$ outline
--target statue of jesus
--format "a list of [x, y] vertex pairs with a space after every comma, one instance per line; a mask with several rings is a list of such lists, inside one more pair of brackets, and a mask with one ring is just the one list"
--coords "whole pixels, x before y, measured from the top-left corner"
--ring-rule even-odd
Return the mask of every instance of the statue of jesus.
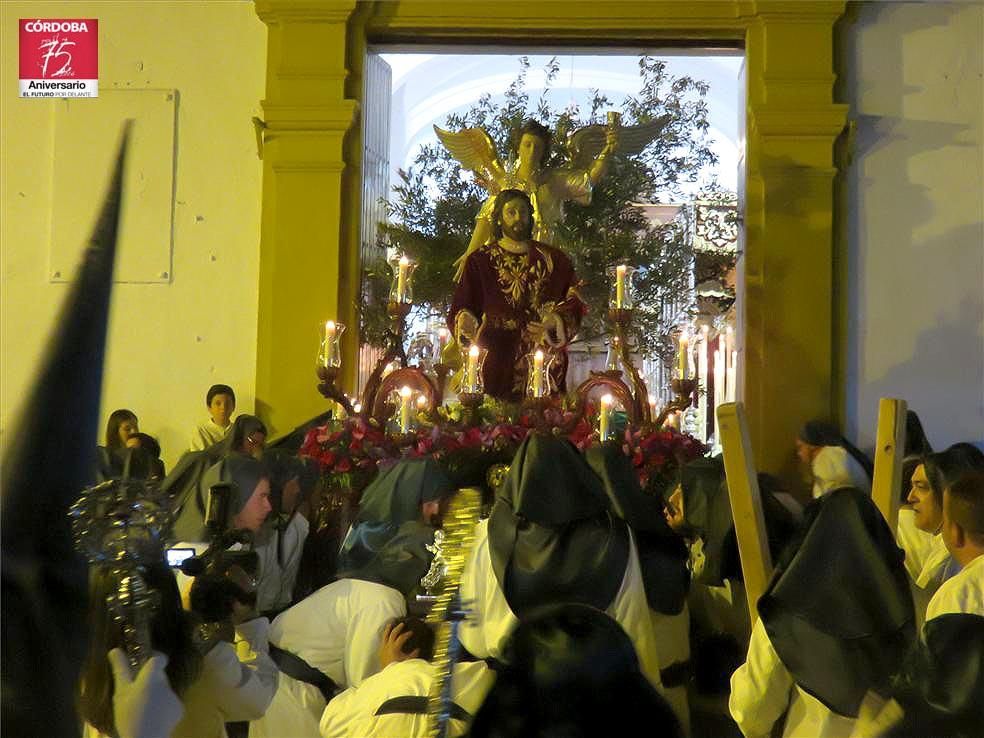
[[566, 347], [577, 333], [586, 307], [576, 292], [578, 283], [571, 260], [559, 249], [532, 239], [535, 224], [530, 196], [518, 189], [505, 189], [496, 196], [492, 217], [496, 240], [477, 247], [465, 260], [462, 278], [456, 287], [447, 323], [460, 346], [467, 347], [473, 342], [489, 350], [483, 371], [485, 393], [498, 399], [516, 401], [523, 398], [528, 377], [528, 356], [541, 345], [556, 356], [551, 367], [551, 385], [558, 391], [564, 391], [567, 366]]

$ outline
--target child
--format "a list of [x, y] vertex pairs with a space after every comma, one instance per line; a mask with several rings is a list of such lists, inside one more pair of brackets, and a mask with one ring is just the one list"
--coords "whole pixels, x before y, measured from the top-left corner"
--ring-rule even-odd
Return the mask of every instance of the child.
[[209, 388], [206, 397], [206, 402], [211, 418], [204, 423], [198, 426], [191, 441], [190, 447], [192, 451], [203, 450], [222, 440], [226, 435], [231, 426], [231, 417], [235, 409], [236, 403], [235, 394], [232, 388], [223, 384], [216, 384]]

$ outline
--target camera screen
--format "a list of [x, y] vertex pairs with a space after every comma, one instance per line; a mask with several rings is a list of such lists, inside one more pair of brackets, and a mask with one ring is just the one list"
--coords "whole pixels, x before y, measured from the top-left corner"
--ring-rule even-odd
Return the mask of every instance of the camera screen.
[[167, 550], [167, 562], [170, 567], [179, 567], [187, 559], [195, 555], [195, 548], [172, 548]]

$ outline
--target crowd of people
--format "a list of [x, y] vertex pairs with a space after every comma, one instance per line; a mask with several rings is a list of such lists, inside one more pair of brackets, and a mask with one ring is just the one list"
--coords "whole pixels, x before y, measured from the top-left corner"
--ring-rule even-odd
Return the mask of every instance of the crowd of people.
[[[794, 444], [812, 492], [801, 496], [770, 474], [759, 474], [762, 509], [774, 572], [753, 619], [749, 613], [724, 469], [720, 457], [690, 461], [660, 496], [643, 492], [630, 461], [615, 443], [580, 451], [559, 437], [532, 433], [524, 440], [498, 490], [487, 490], [490, 504], [466, 557], [458, 595], [468, 615], [457, 630], [456, 658], [448, 670], [446, 716], [450, 736], [623, 735], [645, 727], [653, 735], [835, 736], [980, 735], [984, 711], [984, 639], [984, 453], [966, 442], [933, 453], [915, 414], [910, 412], [898, 528], [892, 532], [870, 498], [872, 463], [828, 422], [808, 421]], [[434, 539], [455, 489], [444, 469], [433, 459], [404, 460], [380, 471], [362, 494], [358, 510], [315, 588], [297, 579], [304, 563], [323, 566], [309, 521], [319, 493], [319, 472], [308, 460], [266, 445], [266, 429], [257, 417], [234, 414], [235, 394], [220, 384], [206, 393], [210, 419], [196, 429], [188, 450], [164, 476], [157, 446], [127, 409], [112, 413], [97, 461], [100, 477], [157, 479], [175, 514], [176, 547], [192, 555], [176, 568], [161, 561], [147, 568], [146, 581], [160, 596], [151, 629], [155, 657], [134, 675], [122, 655], [121, 629], [105, 608], [110, 578], [91, 578], [90, 647], [80, 690], [79, 710], [89, 736], [340, 738], [426, 735], [434, 678], [435, 632], [417, 595], [435, 557]], [[733, 722], [706, 714], [717, 697]], [[141, 701], [132, 696], [141, 689], [156, 694]]]

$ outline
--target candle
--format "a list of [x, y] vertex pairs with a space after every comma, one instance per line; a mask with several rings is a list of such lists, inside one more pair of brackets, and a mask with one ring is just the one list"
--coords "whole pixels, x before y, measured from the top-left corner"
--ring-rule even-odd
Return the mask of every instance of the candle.
[[606, 394], [601, 397], [599, 436], [601, 441], [607, 441], [609, 434], [609, 418], [611, 407], [613, 402], [613, 398], [611, 394]]
[[688, 365], [688, 349], [689, 337], [685, 330], [680, 336], [680, 343], [678, 361], [678, 367], [681, 379], [686, 379], [688, 375], [687, 369]]
[[325, 331], [326, 339], [331, 340], [335, 339], [336, 331], [336, 325], [334, 321], [328, 320], [325, 324]]
[[544, 393], [543, 380], [543, 375], [544, 355], [543, 351], [538, 349], [534, 354], [533, 379], [533, 397], [538, 398], [543, 397]]
[[411, 390], [409, 386], [404, 385], [399, 392], [401, 400], [400, 419], [400, 429], [402, 434], [408, 434], [410, 426], [410, 410]]
[[698, 436], [702, 441], [706, 441], [707, 429], [708, 398], [706, 393], [708, 384], [708, 327], [705, 323], [702, 327], [701, 334], [702, 340], [699, 346], [697, 368], [699, 385], [704, 391], [698, 395]]
[[450, 337], [450, 333], [447, 328], [442, 326], [438, 330], [438, 336], [439, 350], [443, 351], [446, 346], [448, 342]]
[[737, 351], [732, 351], [731, 356], [731, 363], [727, 370], [728, 396], [728, 401], [733, 402], [736, 400], [736, 375]]
[[656, 395], [650, 394], [648, 397], [648, 401], [652, 420], [655, 421], [658, 415], [657, 408], [658, 410], [658, 399]]
[[734, 334], [732, 326], [727, 326], [726, 329], [726, 352], [725, 350], [726, 369], [731, 370], [733, 366], [732, 358], [734, 346]]
[[425, 395], [421, 394], [416, 398], [416, 403], [418, 411], [422, 411], [426, 409], [427, 399]]
[[409, 261], [406, 256], [402, 256], [399, 260], [398, 269], [397, 301], [401, 303], [405, 301], [406, 287], [406, 283]]
[[624, 305], [624, 286], [627, 267], [624, 265], [618, 265], [616, 269], [616, 309], [622, 309]]
[[468, 353], [467, 380], [466, 392], [475, 392], [477, 384], [477, 374], [478, 360], [480, 353], [479, 347], [473, 343], [470, 347]]

